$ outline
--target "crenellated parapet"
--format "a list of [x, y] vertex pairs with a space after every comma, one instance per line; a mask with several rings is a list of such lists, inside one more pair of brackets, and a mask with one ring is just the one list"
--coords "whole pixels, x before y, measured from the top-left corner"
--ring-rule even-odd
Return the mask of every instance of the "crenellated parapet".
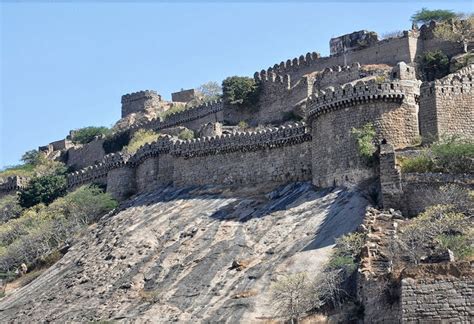
[[435, 81], [427, 82], [423, 82], [420, 89], [420, 96], [429, 96], [434, 93], [435, 89], [439, 89], [443, 93], [450, 91], [454, 91], [457, 89], [462, 89], [471, 90], [473, 83], [473, 78], [474, 64], [465, 67], [455, 73], [450, 74], [441, 79]]
[[187, 158], [191, 157], [221, 154], [233, 152], [245, 152], [298, 144], [307, 141], [311, 140], [311, 136], [307, 131], [305, 123], [293, 123], [282, 126], [264, 129], [259, 131], [243, 132], [207, 138], [201, 138], [184, 141], [179, 141], [174, 144], [170, 153], [175, 156], [179, 156]]
[[159, 98], [160, 101], [161, 97], [156, 91], [152, 90], [142, 90], [144, 91], [133, 92], [135, 93], [126, 94], [122, 96], [121, 101], [122, 104], [126, 103], [130, 103], [134, 101], [141, 100], [152, 99]]
[[296, 71], [300, 70], [302, 68], [311, 66], [316, 65], [321, 57], [319, 53], [313, 52], [309, 52], [305, 55], [302, 55], [298, 57], [284, 61], [279, 64], [275, 64], [274, 66], [256, 73], [254, 74], [254, 78], [263, 80], [272, 74], [276, 74], [282, 76], [287, 74], [291, 74]]
[[134, 166], [138, 165], [148, 158], [155, 157], [161, 154], [165, 154], [169, 153], [174, 141], [172, 136], [166, 135], [162, 135], [158, 140], [151, 143], [148, 143], [140, 147], [134, 155], [130, 157], [130, 158], [127, 162], [130, 166]]
[[437, 139], [441, 136], [454, 134], [469, 138], [474, 138], [474, 129], [472, 126], [474, 122], [474, 104], [473, 79], [474, 63], [454, 73], [449, 75], [441, 79], [430, 82], [423, 82], [420, 89], [419, 106], [420, 131], [424, 142], [430, 142]]
[[0, 194], [3, 195], [11, 193], [23, 188], [27, 185], [30, 179], [28, 177], [16, 176], [12, 176], [10, 177], [4, 178], [0, 178]]
[[313, 119], [328, 112], [356, 105], [373, 101], [384, 101], [401, 102], [405, 95], [399, 82], [389, 82], [377, 83], [374, 79], [366, 82], [360, 81], [354, 85], [349, 83], [343, 86], [330, 87], [323, 90], [316, 90], [310, 98], [308, 105], [307, 119]]
[[69, 188], [72, 188], [84, 184], [93, 182], [96, 180], [102, 180], [107, 177], [108, 171], [124, 166], [130, 158], [130, 155], [119, 152], [120, 153], [112, 153], [105, 156], [100, 163], [95, 164], [74, 172], [67, 175], [67, 184]]

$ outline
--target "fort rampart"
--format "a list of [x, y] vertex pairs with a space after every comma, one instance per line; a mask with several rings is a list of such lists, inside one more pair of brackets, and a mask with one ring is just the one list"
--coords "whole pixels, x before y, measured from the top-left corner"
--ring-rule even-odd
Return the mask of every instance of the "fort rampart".
[[424, 82], [421, 87], [419, 104], [420, 108], [420, 131], [424, 141], [429, 142], [438, 139], [443, 136], [455, 135], [470, 138], [474, 138], [474, 119], [473, 112], [474, 102], [473, 98], [474, 94], [473, 85], [473, 66], [471, 65], [453, 74], [451, 74], [442, 79], [431, 82]]

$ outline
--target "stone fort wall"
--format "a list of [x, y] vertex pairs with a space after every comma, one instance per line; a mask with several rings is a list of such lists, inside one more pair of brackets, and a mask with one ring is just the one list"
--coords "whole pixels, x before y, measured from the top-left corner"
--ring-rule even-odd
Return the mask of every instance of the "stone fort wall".
[[418, 137], [418, 126], [417, 111], [413, 96], [409, 98], [401, 82], [378, 83], [372, 80], [368, 82], [358, 82], [354, 85], [348, 84], [343, 87], [339, 86], [315, 93], [308, 104], [308, 120], [312, 129], [312, 155], [313, 183], [318, 186], [326, 187], [337, 185], [353, 186], [362, 180], [375, 176], [375, 168], [369, 168], [364, 160], [359, 157], [356, 140], [351, 133], [352, 128], [359, 128], [368, 123], [373, 123], [376, 130], [376, 138], [379, 142], [384, 139], [396, 147], [406, 147]]
[[474, 65], [471, 65], [453, 74], [451, 74], [442, 79], [431, 82], [424, 82], [421, 87], [419, 104], [420, 108], [420, 130], [424, 141], [429, 142], [438, 139], [444, 135], [460, 135], [469, 138], [474, 138], [474, 117], [473, 110], [474, 104], [473, 75]]
[[68, 175], [68, 186], [72, 188], [89, 183], [107, 183], [107, 191], [119, 199], [123, 199], [131, 193], [141, 192], [158, 185], [172, 184], [178, 186], [183, 186], [214, 183], [219, 184], [249, 184], [265, 182], [282, 183], [292, 181], [309, 180], [311, 176], [310, 144], [311, 136], [308, 132], [305, 125], [296, 123], [276, 128], [271, 128], [257, 132], [250, 132], [219, 136], [208, 138], [173, 142], [169, 137], [141, 147], [133, 156], [119, 153], [109, 154], [99, 163]]
[[5, 179], [0, 178], [0, 198], [13, 193], [22, 188], [26, 186], [29, 180], [28, 178], [19, 176], [13, 176], [11, 177], [3, 178]]
[[421, 322], [440, 323], [471, 323], [474, 311], [474, 301], [472, 297], [474, 289], [474, 282], [471, 277], [449, 277], [447, 278], [430, 278], [418, 279], [406, 278], [401, 281], [401, 297], [400, 304], [401, 312], [400, 317], [402, 322], [407, 323], [417, 323]]

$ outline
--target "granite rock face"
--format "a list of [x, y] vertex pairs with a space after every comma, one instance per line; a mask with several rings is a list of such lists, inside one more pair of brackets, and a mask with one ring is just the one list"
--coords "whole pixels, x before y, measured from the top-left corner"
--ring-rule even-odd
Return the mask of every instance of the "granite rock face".
[[355, 229], [361, 223], [368, 202], [360, 193], [337, 189], [317, 190], [308, 182], [290, 184], [276, 188], [235, 188], [211, 186], [182, 189], [164, 188], [128, 200], [115, 215], [107, 215], [77, 240], [63, 258], [30, 284], [5, 297], [0, 303], [0, 322], [30, 323], [35, 322], [79, 322], [105, 320], [146, 323], [178, 321], [182, 322], [257, 322], [272, 318], [274, 311], [269, 298], [271, 285], [280, 274], [306, 271], [310, 275], [316, 275], [329, 255], [335, 238]]

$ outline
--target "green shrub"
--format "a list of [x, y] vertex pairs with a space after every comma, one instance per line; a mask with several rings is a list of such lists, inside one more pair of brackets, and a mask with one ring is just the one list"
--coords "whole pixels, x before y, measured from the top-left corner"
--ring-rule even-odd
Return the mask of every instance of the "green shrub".
[[420, 73], [423, 80], [430, 81], [441, 78], [449, 74], [449, 66], [450, 64], [449, 59], [445, 53], [440, 50], [435, 50], [437, 51], [427, 52], [417, 59], [418, 63], [418, 68]]
[[30, 266], [41, 265], [47, 265], [55, 262], [60, 256], [57, 249], [59, 248], [76, 233], [86, 225], [96, 221], [101, 216], [117, 206], [116, 202], [106, 193], [94, 186], [83, 186], [63, 197], [57, 199], [48, 206], [41, 204], [35, 206], [24, 211], [20, 217], [0, 225], [0, 271], [10, 271], [16, 268], [20, 263], [25, 263]]
[[123, 148], [123, 151], [128, 153], [131, 154], [135, 153], [139, 148], [145, 144], [154, 142], [158, 139], [160, 135], [151, 130], [140, 129], [134, 133], [128, 145]]
[[98, 127], [92, 126], [88, 126], [90, 127], [86, 127], [73, 131], [72, 134], [71, 139], [74, 143], [85, 144], [86, 144], [94, 140], [95, 137], [98, 136], [106, 135], [110, 134], [110, 129], [106, 127], [102, 126]]
[[237, 126], [242, 130], [248, 129], [249, 127], [248, 123], [244, 121], [240, 121]]
[[27, 208], [35, 205], [41, 203], [48, 204], [52, 202], [57, 198], [62, 196], [66, 194], [67, 187], [66, 186], [66, 177], [63, 175], [56, 174], [58, 175], [49, 175], [37, 177], [32, 179], [27, 186], [19, 191], [19, 202], [21, 206]]
[[5, 222], [11, 219], [17, 218], [21, 213], [23, 209], [22, 208], [19, 204], [18, 197], [17, 195], [8, 195], [1, 198], [0, 199], [0, 223], [1, 223]]
[[357, 147], [359, 155], [365, 162], [369, 166], [373, 165], [374, 159], [374, 154], [376, 151], [376, 146], [374, 141], [376, 133], [375, 127], [372, 123], [368, 123], [360, 128], [352, 128], [351, 133], [356, 139]]
[[108, 136], [104, 141], [103, 146], [104, 152], [107, 154], [113, 153], [121, 151], [124, 147], [128, 145], [131, 139], [131, 136], [130, 131], [122, 131], [124, 132], [119, 132]]
[[223, 98], [226, 103], [248, 108], [256, 108], [259, 99], [260, 91], [260, 86], [253, 78], [233, 76], [225, 79], [222, 83], [223, 94]]
[[400, 159], [401, 168], [402, 172], [407, 173], [418, 173], [433, 172], [434, 168], [434, 163], [430, 157], [426, 153], [415, 157]]
[[434, 157], [437, 169], [442, 170], [440, 171], [451, 173], [470, 173], [474, 172], [474, 142], [461, 139], [454, 136], [444, 138], [439, 141], [434, 143], [431, 147]]
[[192, 130], [188, 129], [184, 129], [178, 134], [178, 138], [182, 140], [189, 140], [194, 138], [194, 132]]
[[454, 235], [442, 234], [438, 236], [436, 240], [440, 247], [451, 250], [456, 257], [460, 259], [471, 259], [474, 255], [474, 239], [471, 231], [470, 235]]

